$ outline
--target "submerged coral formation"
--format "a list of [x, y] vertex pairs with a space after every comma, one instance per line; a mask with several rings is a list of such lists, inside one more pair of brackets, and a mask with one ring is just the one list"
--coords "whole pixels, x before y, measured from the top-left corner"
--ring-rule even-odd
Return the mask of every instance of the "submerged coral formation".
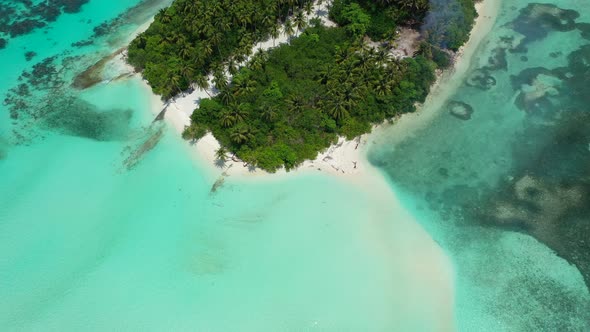
[[451, 115], [462, 120], [469, 120], [474, 111], [472, 106], [466, 103], [459, 101], [458, 101], [453, 100], [448, 103], [447, 107]]
[[45, 27], [49, 22], [53, 22], [60, 16], [65, 13], [76, 13], [80, 11], [81, 7], [90, 0], [54, 0], [52, 1], [42, 1], [38, 2], [28, 1], [6, 1], [0, 2], [0, 50], [6, 45], [9, 39], [22, 35], [25, 35], [39, 28]]
[[[450, 253], [457, 266], [460, 283], [470, 285], [469, 296], [481, 291], [478, 305], [506, 330], [590, 330], [590, 209], [590, 53], [590, 45], [583, 43], [588, 37], [588, 23], [578, 22], [579, 12], [547, 4], [528, 4], [519, 11], [515, 8], [514, 19], [502, 24], [468, 73], [464, 84], [443, 108], [441, 114], [423, 130], [393, 147], [386, 145], [370, 154], [371, 161], [386, 172], [399, 190], [416, 200], [412, 208], [435, 239]], [[459, 101], [477, 107], [477, 116], [470, 119], [469, 126], [460, 126], [446, 113], [453, 111], [466, 118], [467, 110]], [[525, 243], [526, 238], [553, 253], [556, 260], [532, 255]], [[473, 312], [469, 298], [459, 290], [458, 309]], [[583, 37], [580, 44], [552, 44], [555, 35], [576, 41]], [[573, 275], [565, 272], [567, 267], [575, 267]], [[511, 242], [515, 238], [519, 238], [518, 246]], [[559, 266], [562, 257], [567, 263]]]

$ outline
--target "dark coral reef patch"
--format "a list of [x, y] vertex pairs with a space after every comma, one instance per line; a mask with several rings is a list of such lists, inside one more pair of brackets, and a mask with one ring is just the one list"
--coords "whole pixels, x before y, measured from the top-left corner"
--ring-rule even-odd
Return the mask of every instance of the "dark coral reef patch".
[[525, 36], [525, 37], [517, 48], [513, 49], [514, 52], [526, 52], [529, 43], [543, 39], [552, 31], [558, 31], [563, 32], [575, 30], [577, 25], [575, 21], [580, 15], [577, 11], [560, 8], [553, 4], [532, 3], [520, 10], [520, 14], [510, 25], [513, 30]]
[[45, 27], [50, 22], [55, 21], [58, 17], [64, 13], [76, 13], [80, 11], [83, 5], [90, 0], [53, 0], [51, 1], [42, 1], [34, 3], [33, 1], [6, 1], [0, 2], [0, 49], [6, 46], [8, 39], [28, 34], [37, 29]]
[[[590, 283], [590, 112], [570, 112], [561, 115], [558, 126], [536, 125], [529, 126], [523, 136], [525, 140], [528, 136], [531, 142], [518, 142], [515, 146], [514, 154], [521, 162], [517, 167], [512, 178], [501, 183], [491, 195], [483, 198], [479, 203], [475, 219], [494, 226], [520, 230], [533, 236], [551, 248], [559, 255], [577, 266], [589, 286]], [[546, 142], [539, 144], [538, 137], [547, 136]]]

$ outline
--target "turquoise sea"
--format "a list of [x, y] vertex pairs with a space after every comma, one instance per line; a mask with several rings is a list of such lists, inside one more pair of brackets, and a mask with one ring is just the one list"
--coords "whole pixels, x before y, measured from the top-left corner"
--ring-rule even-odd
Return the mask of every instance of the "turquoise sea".
[[447, 100], [435, 99], [424, 107], [437, 109], [436, 117], [400, 143], [392, 144], [392, 134], [384, 133], [368, 156], [371, 162], [383, 171], [403, 203], [452, 260], [456, 276], [456, 317], [460, 331], [590, 331], [590, 90], [590, 1], [553, 1], [540, 3], [518, 0], [502, 0], [501, 10], [493, 29], [481, 43], [467, 73], [467, 77]]
[[590, 169], [588, 99], [590, 55], [590, 4], [581, 0], [538, 5], [519, 0], [504, 0], [497, 25], [478, 51], [468, 79], [451, 98], [457, 108], [469, 105], [475, 110], [468, 121], [449, 116], [447, 101], [440, 101], [438, 118], [405, 142], [393, 146], [384, 134], [370, 152], [370, 161], [380, 168], [406, 209], [401, 209], [389, 188], [365, 187], [323, 175], [296, 175], [267, 180], [229, 179], [212, 193], [214, 181], [174, 130], [151, 114], [150, 96], [137, 78], [128, 78], [122, 68], [111, 68], [86, 90], [71, 86], [78, 74], [123, 46], [136, 29], [172, 0], [0, 1], [0, 64], [2, 71], [0, 117], [0, 331], [157, 331], [448, 331], [455, 327], [461, 331], [584, 331], [590, 329], [589, 260], [590, 217]]
[[[406, 330], [425, 330], [452, 325], [448, 303], [451, 282], [442, 283], [443, 292], [425, 282], [416, 282], [415, 271], [399, 267], [419, 249], [427, 260], [434, 257], [430, 270], [452, 279], [444, 255], [415, 223], [402, 223], [391, 207], [379, 203], [353, 185], [324, 176], [300, 176], [260, 182], [227, 179], [222, 187], [210, 192], [216, 179], [208, 176], [176, 132], [161, 121], [153, 123], [149, 94], [138, 79], [118, 78], [122, 71], [111, 67], [96, 85], [82, 90], [70, 86], [78, 74], [123, 45], [135, 29], [169, 1], [124, 1], [116, 2], [90, 1], [82, 6], [79, 13], [65, 13], [44, 27], [11, 39], [0, 53], [3, 77], [2, 84], [0, 187], [0, 331], [80, 331], [145, 330], [217, 331], [386, 330], [393, 325]], [[15, 6], [22, 12], [25, 5], [10, 1], [1, 3]], [[446, 316], [446, 322], [437, 322], [438, 318], [424, 320], [420, 318]], [[442, 293], [437, 304], [432, 292]], [[26, 52], [37, 53], [27, 61]]]

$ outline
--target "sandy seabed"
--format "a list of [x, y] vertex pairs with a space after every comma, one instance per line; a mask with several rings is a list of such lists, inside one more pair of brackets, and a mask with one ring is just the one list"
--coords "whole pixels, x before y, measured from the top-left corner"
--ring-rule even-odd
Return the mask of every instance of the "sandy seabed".
[[[426, 288], [419, 292], [431, 294], [431, 306], [441, 331], [450, 331], [455, 329], [453, 308], [454, 300], [454, 284], [453, 268], [442, 250], [402, 206], [382, 174], [367, 161], [367, 153], [373, 144], [395, 144], [411, 136], [413, 132], [432, 121], [443, 103], [449, 98], [462, 82], [470, 66], [473, 55], [484, 38], [493, 26], [500, 7], [500, 0], [486, 0], [475, 5], [479, 14], [469, 40], [459, 51], [452, 68], [440, 74], [427, 99], [417, 112], [403, 115], [392, 123], [375, 126], [371, 134], [364, 135], [354, 140], [339, 139], [338, 143], [318, 154], [318, 158], [305, 162], [296, 169], [289, 172], [281, 170], [273, 174], [257, 169], [251, 169], [243, 162], [230, 159], [221, 167], [216, 166], [215, 152], [219, 147], [217, 140], [209, 133], [189, 147], [190, 152], [212, 180], [229, 176], [242, 182], [266, 180], [279, 180], [287, 176], [296, 176], [306, 173], [320, 173], [334, 175], [356, 186], [368, 195], [382, 211], [374, 211], [375, 216], [366, 216], [369, 227], [365, 228], [368, 243], [373, 243], [375, 252], [390, 258], [392, 254], [387, 245], [388, 241], [377, 239], [387, 235], [377, 230], [394, 227], [413, 233], [411, 246], [416, 250], [410, 255], [400, 255], [393, 260], [416, 277], [415, 284]], [[209, 98], [215, 91], [195, 89], [192, 93], [177, 97], [168, 104], [165, 118], [176, 130], [179, 134], [190, 124], [190, 115], [202, 98]], [[265, 50], [288, 41], [288, 37], [283, 33], [279, 38], [259, 43], [253, 48]], [[158, 95], [151, 94], [151, 103], [154, 116], [160, 113], [165, 106]], [[314, 8], [314, 14], [309, 18], [320, 17], [326, 25], [334, 24], [316, 13], [327, 12], [325, 3], [319, 8]], [[145, 30], [151, 22], [146, 22], [134, 35]], [[146, 90], [152, 91], [147, 82], [143, 81]], [[396, 219], [392, 224], [391, 216]]]

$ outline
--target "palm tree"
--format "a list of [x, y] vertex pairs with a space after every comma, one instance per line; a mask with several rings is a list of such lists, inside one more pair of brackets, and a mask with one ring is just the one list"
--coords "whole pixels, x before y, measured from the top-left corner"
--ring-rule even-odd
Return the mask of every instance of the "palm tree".
[[234, 96], [231, 92], [229, 88], [227, 86], [222, 88], [221, 87], [219, 95], [224, 105], [228, 105], [233, 102], [234, 98]]
[[190, 64], [184, 63], [181, 65], [180, 72], [181, 76], [185, 79], [186, 82], [190, 82], [192, 77], [194, 73], [194, 68]]
[[288, 37], [288, 42], [290, 45], [290, 40], [291, 36], [295, 33], [293, 25], [290, 19], [287, 19], [284, 24], [284, 28], [283, 28], [285, 33]]
[[197, 86], [198, 87], [207, 93], [207, 94], [211, 99], [211, 96], [208, 91], [207, 91], [209, 87], [209, 83], [208, 79], [205, 75], [201, 74], [200, 74], [196, 77], [195, 78], [195, 83]]
[[180, 88], [181, 78], [177, 73], [174, 73], [168, 77], [168, 85], [173, 87], [173, 89], [171, 89], [171, 93], [174, 94], [183, 90]]
[[[429, 1], [427, 0], [399, 0], [398, 2], [401, 7], [403, 8], [419, 10], [420, 11], [428, 9], [429, 5]], [[380, 1], [385, 3], [386, 4], [390, 2], [390, 0], [380, 0]]]
[[210, 43], [211, 42], [206, 42], [202, 44], [202, 51], [205, 56], [211, 56], [213, 52], [213, 49]]
[[277, 24], [272, 25], [270, 29], [270, 35], [273, 39], [273, 47], [277, 46], [276, 45], [275, 43], [277, 38], [280, 36], [280, 30], [278, 22]]
[[227, 61], [227, 69], [230, 75], [236, 75], [236, 74], [238, 71], [238, 66], [236, 62], [236, 58], [234, 57], [230, 57]]
[[230, 107], [232, 109], [231, 113], [234, 118], [237, 122], [241, 122], [245, 120], [248, 114], [248, 110], [244, 107], [245, 104], [236, 105], [234, 102]]
[[228, 31], [231, 29], [231, 25], [230, 22], [226, 21], [227, 20], [218, 19], [215, 24], [217, 30], [221, 31], [223, 32]]
[[303, 13], [303, 11], [299, 10], [296, 14], [294, 18], [294, 22], [295, 26], [297, 29], [297, 35], [299, 35], [299, 32], [305, 28], [306, 26], [306, 22], [305, 17]]
[[305, 105], [305, 101], [303, 97], [301, 95], [295, 94], [296, 95], [291, 95], [286, 98], [286, 102], [289, 108], [293, 111], [298, 112], [302, 110]]
[[228, 84], [227, 78], [222, 68], [216, 68], [214, 71], [213, 78], [213, 82], [215, 86], [218, 90], [223, 90]]
[[265, 106], [262, 108], [261, 115], [262, 113], [262, 118], [267, 121], [272, 122], [276, 119], [277, 115], [278, 115], [274, 108], [269, 106]]
[[193, 142], [202, 137], [203, 133], [203, 131], [194, 123], [193, 122], [190, 126], [186, 126], [182, 134], [183, 139], [194, 141]]
[[180, 57], [185, 60], [191, 57], [192, 53], [192, 49], [189, 44], [185, 42], [182, 45], [180, 48], [179, 53]]
[[361, 72], [365, 73], [376, 64], [374, 60], [368, 52], [362, 52], [364, 53], [357, 54], [355, 58], [357, 59], [356, 63], [354, 65], [358, 67], [361, 71]]
[[226, 148], [222, 146], [220, 146], [216, 151], [215, 153], [216, 159], [221, 161], [224, 162], [226, 161], [227, 157], [227, 152], [228, 152]]
[[256, 82], [254, 80], [238, 76], [234, 80], [233, 84], [234, 88], [234, 94], [235, 96], [239, 96], [245, 93], [250, 93], [254, 91], [255, 89]]
[[255, 70], [261, 70], [263, 67], [264, 69], [265, 61], [267, 57], [265, 52], [261, 50], [258, 50], [258, 51], [252, 58], [250, 62], [250, 67]]
[[232, 113], [226, 111], [221, 114], [220, 120], [220, 124], [224, 127], [229, 128], [227, 127], [232, 127], [236, 122], [236, 120]]
[[386, 78], [381, 75], [380, 76], [373, 85], [375, 90], [376, 91], [378, 96], [383, 96], [388, 94], [391, 92], [391, 88], [389, 83]]
[[289, 4], [289, 14], [292, 14], [293, 12], [294, 6], [297, 1], [298, 0], [289, 0], [285, 1]]
[[170, 23], [172, 19], [172, 16], [167, 13], [166, 9], [160, 9], [159, 13], [160, 21], [165, 24]]
[[137, 36], [135, 40], [137, 44], [137, 47], [143, 49], [146, 47], [147, 42], [147, 38], [144, 31]]
[[230, 134], [230, 139], [235, 143], [240, 145], [244, 143], [245, 143], [251, 139], [253, 135], [248, 127], [242, 126], [243, 127], [235, 128]]
[[347, 112], [346, 108], [343, 103], [337, 103], [328, 109], [328, 114], [333, 118], [336, 120], [340, 120], [346, 117], [347, 116]]
[[265, 27], [272, 25], [272, 17], [269, 13], [265, 11], [262, 15], [264, 15], [261, 20], [262, 25]]
[[380, 46], [377, 51], [376, 54], [376, 60], [375, 58], [376, 63], [380, 66], [385, 64], [386, 63], [391, 59], [391, 55], [388, 48], [384, 46]]
[[331, 77], [332, 68], [333, 67], [328, 65], [321, 68], [317, 71], [317, 82], [323, 84], [327, 84], [327, 83]]
[[[309, 1], [305, 3], [305, 11], [308, 16], [311, 15], [313, 8], [313, 1]], [[318, 0], [318, 5], [322, 4], [319, 1]]]
[[349, 52], [350, 51], [348, 47], [344, 47], [344, 48], [337, 47], [335, 55], [335, 61], [338, 65], [339, 64], [345, 61], [349, 56], [350, 55]]

